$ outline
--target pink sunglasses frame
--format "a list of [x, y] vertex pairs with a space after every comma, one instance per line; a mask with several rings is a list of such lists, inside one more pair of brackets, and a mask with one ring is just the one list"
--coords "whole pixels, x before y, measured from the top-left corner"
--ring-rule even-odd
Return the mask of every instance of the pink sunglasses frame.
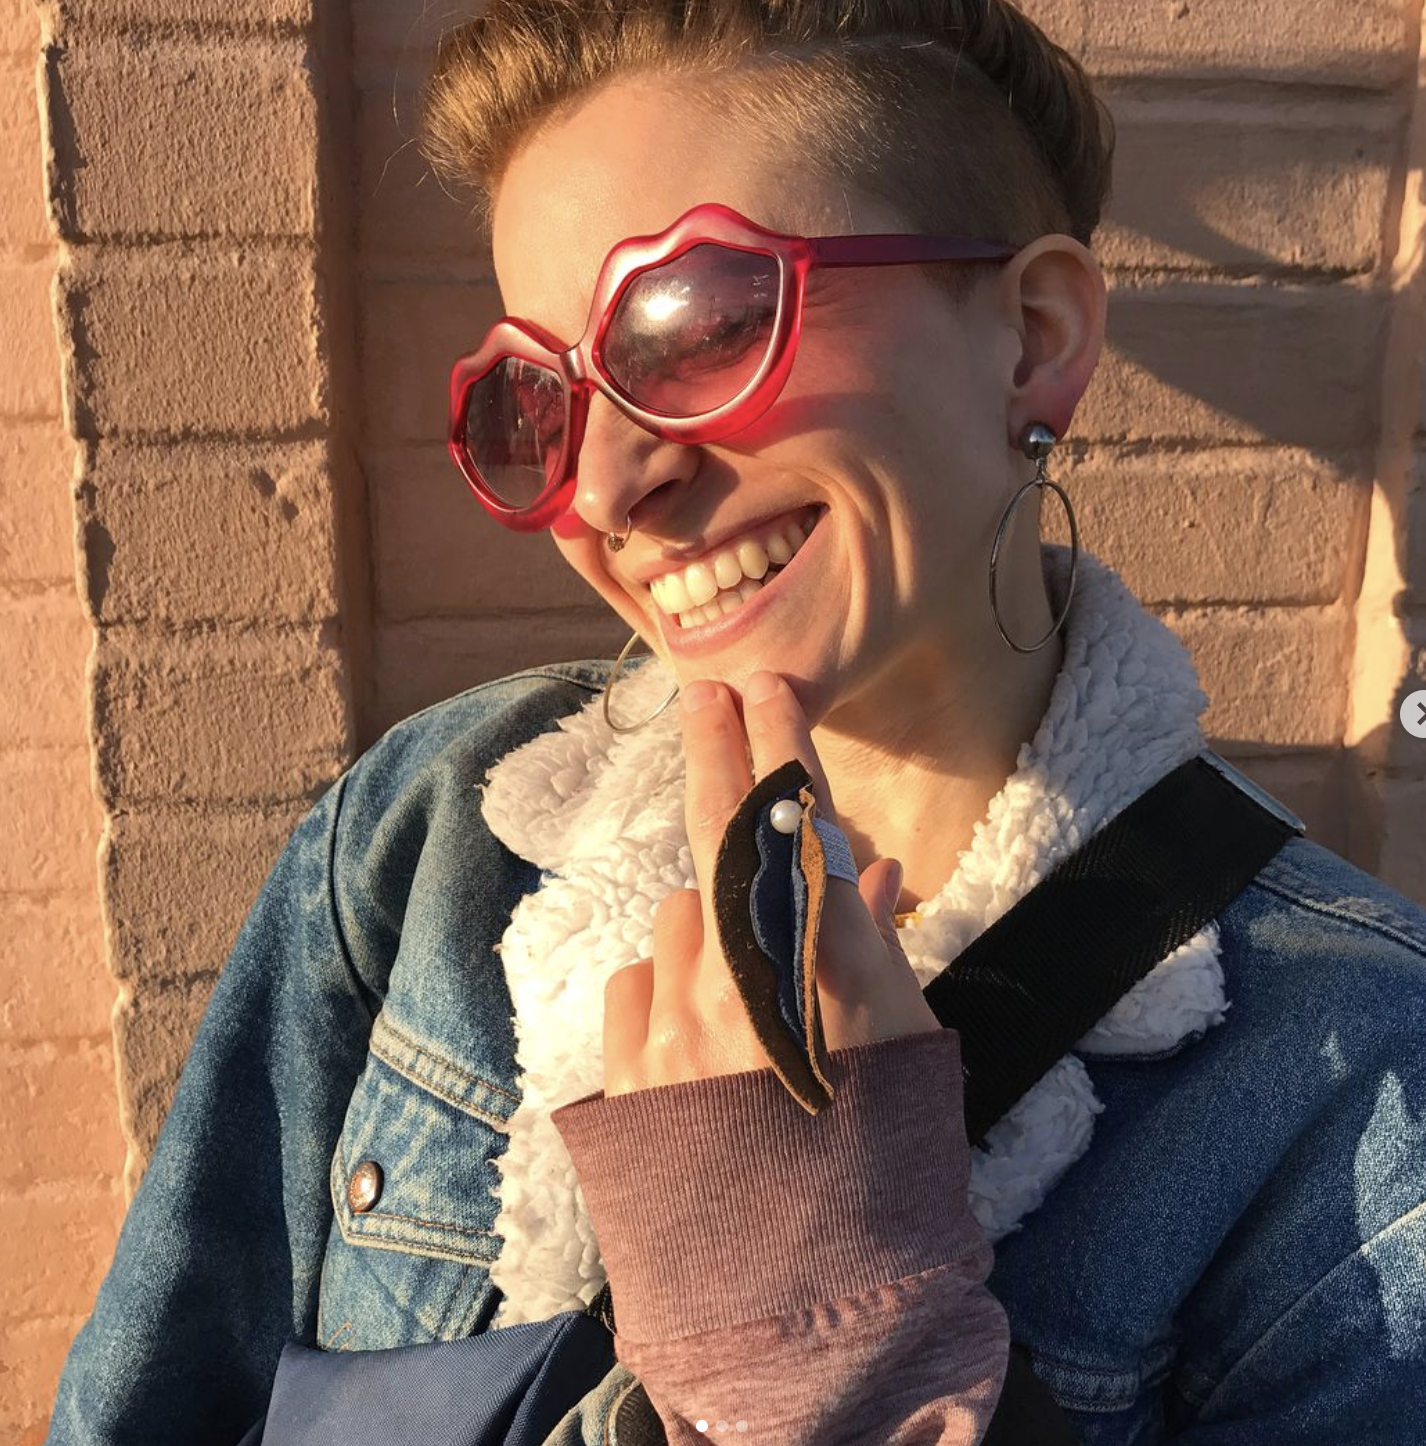
[[[800, 335], [806, 280], [812, 268], [1010, 260], [1020, 248], [982, 240], [914, 234], [861, 234], [803, 238], [767, 230], [720, 202], [699, 203], [660, 233], [624, 239], [608, 252], [595, 287], [584, 335], [571, 348], [534, 323], [507, 316], [494, 324], [479, 349], [456, 360], [450, 375], [449, 450], [474, 494], [498, 522], [517, 531], [539, 531], [553, 524], [570, 506], [576, 481], [575, 470], [593, 392], [599, 390], [632, 420], [660, 438], [695, 443], [719, 440], [751, 424], [773, 404], [790, 375]], [[609, 379], [602, 362], [603, 342], [615, 310], [628, 285], [643, 271], [667, 262], [698, 245], [711, 242], [776, 258], [779, 270], [779, 296], [773, 338], [762, 365], [738, 395], [720, 407], [695, 417], [675, 417], [646, 409]], [[528, 508], [513, 508], [485, 487], [466, 444], [466, 412], [474, 385], [507, 356], [540, 365], [562, 375], [567, 422], [563, 450], [554, 479]]]

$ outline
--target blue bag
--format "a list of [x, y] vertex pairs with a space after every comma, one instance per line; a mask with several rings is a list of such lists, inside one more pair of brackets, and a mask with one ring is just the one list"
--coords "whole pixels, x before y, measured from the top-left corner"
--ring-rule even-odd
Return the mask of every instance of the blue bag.
[[564, 1415], [616, 1365], [612, 1334], [598, 1314], [568, 1310], [545, 1321], [524, 1323], [460, 1340], [382, 1350], [335, 1352], [290, 1343], [283, 1349], [265, 1419], [251, 1428], [238, 1446], [310, 1446], [338, 1442], [345, 1446], [517, 1446], [541, 1446]]

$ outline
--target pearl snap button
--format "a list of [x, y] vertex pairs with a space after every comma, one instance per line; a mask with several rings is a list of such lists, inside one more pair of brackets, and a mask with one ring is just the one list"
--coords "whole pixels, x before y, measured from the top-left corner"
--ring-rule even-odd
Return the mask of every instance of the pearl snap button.
[[795, 834], [802, 816], [802, 810], [799, 804], [792, 800], [781, 800], [773, 805], [770, 811], [770, 821], [774, 829], [785, 834]]
[[363, 1213], [372, 1209], [379, 1199], [382, 1190], [383, 1178], [381, 1167], [375, 1161], [367, 1160], [358, 1165], [349, 1179], [347, 1195], [350, 1208], [357, 1213]]

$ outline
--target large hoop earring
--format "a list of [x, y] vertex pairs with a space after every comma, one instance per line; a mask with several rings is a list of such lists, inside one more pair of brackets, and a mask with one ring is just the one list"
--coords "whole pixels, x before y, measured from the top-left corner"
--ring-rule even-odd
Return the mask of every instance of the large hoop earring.
[[609, 699], [628, 654], [641, 635], [635, 632], [619, 654], [603, 693], [603, 715], [610, 728], [619, 733], [628, 733], [638, 730], [664, 711], [678, 694], [680, 688], [677, 684], [664, 700], [645, 718], [639, 722], [631, 725], [622, 725], [614, 721], [610, 712]]
[[[989, 575], [990, 606], [996, 627], [1005, 643], [1017, 652], [1030, 653], [1044, 646], [1062, 626], [1068, 615], [1072, 599], [1079, 552], [1077, 523], [1068, 494], [1047, 475], [1048, 456], [1058, 440], [1054, 433], [1043, 424], [1035, 423], [1027, 428], [1021, 442], [1021, 451], [1037, 463], [1037, 475], [1018, 490], [1002, 514], [991, 552]], [[1048, 632], [1035, 645], [1025, 646], [1017, 643], [1006, 633], [999, 616], [996, 589], [996, 571], [1001, 543], [1011, 515], [1031, 487], [1052, 487], [1063, 503], [1070, 526], [1072, 551], [1069, 579], [1063, 607]]]

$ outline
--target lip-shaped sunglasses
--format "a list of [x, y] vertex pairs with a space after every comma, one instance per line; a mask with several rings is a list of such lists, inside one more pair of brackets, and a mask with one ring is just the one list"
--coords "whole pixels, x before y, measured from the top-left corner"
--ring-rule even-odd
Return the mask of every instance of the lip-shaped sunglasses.
[[534, 323], [507, 316], [493, 325], [479, 349], [455, 361], [450, 378], [449, 450], [478, 499], [500, 523], [520, 531], [538, 531], [554, 523], [572, 502], [578, 456], [592, 395], [596, 388], [637, 423], [658, 437], [695, 444], [719, 440], [751, 424], [771, 406], [790, 375], [799, 339], [806, 279], [812, 268], [1009, 260], [1018, 248], [988, 241], [914, 234], [864, 234], [804, 238], [767, 230], [720, 202], [697, 204], [659, 234], [626, 238], [611, 249], [601, 269], [583, 338], [569, 347]]

